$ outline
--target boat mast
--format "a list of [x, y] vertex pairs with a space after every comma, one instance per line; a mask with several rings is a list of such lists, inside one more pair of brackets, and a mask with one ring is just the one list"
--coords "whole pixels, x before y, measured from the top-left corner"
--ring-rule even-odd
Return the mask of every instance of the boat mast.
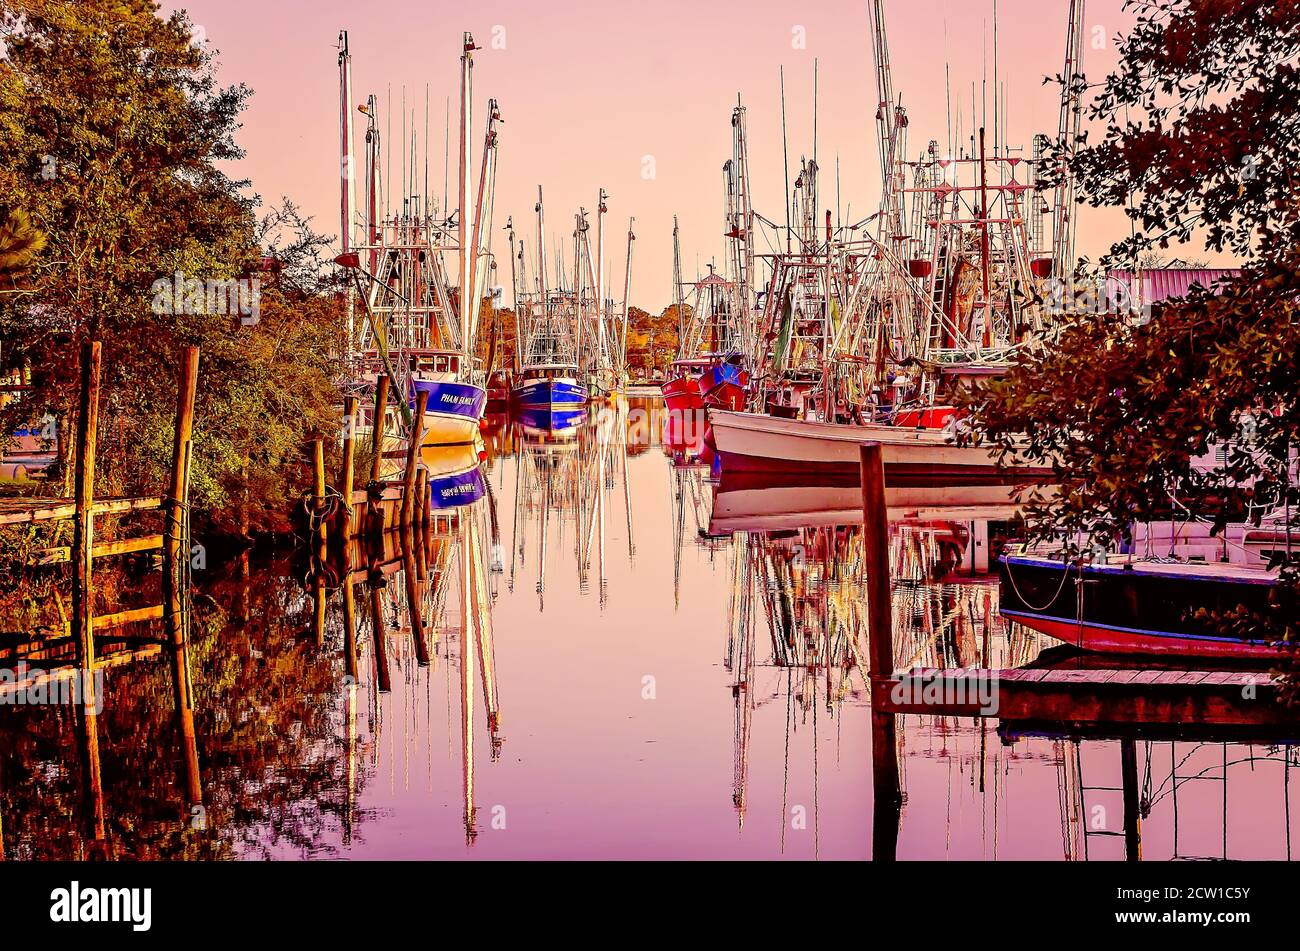
[[[519, 313], [519, 294], [515, 237], [512, 216], [508, 216], [505, 228], [508, 234], [509, 251], [511, 266], [512, 311], [515, 329], [515, 342], [512, 361], [512, 371], [518, 372], [520, 357], [520, 349], [522, 342], [521, 327]], [[522, 256], [522, 245], [518, 253]]]
[[1061, 163], [1054, 197], [1053, 220], [1053, 276], [1059, 280], [1071, 280], [1074, 271], [1075, 223], [1074, 205], [1075, 185], [1070, 162], [1081, 130], [1082, 98], [1083, 89], [1081, 65], [1085, 0], [1070, 0], [1058, 133], [1058, 147], [1061, 151]]
[[538, 200], [535, 206], [535, 210], [537, 222], [537, 252], [538, 256], [537, 269], [541, 307], [542, 311], [540, 315], [544, 324], [546, 337], [548, 341], [552, 339], [552, 317], [549, 305], [546, 281], [546, 263], [544, 243], [544, 218], [542, 185], [538, 185]]
[[676, 358], [680, 360], [686, 356], [686, 327], [683, 309], [681, 262], [680, 257], [679, 229], [677, 216], [674, 214], [673, 241], [673, 278], [674, 302], [678, 326], [678, 341]]
[[[352, 126], [350, 112], [352, 97], [351, 62], [347, 30], [339, 33], [339, 53], [338, 57], [339, 77], [340, 179], [340, 253], [346, 255], [352, 252], [352, 234], [354, 194], [353, 189], [354, 167]], [[347, 357], [351, 359], [355, 345], [354, 308], [355, 302], [352, 292], [347, 295]]]
[[624, 382], [626, 377], [627, 340], [629, 316], [630, 280], [631, 274], [633, 243], [636, 238], [633, 230], [634, 222], [634, 217], [630, 217], [628, 231], [622, 318], [619, 339], [619, 352], [617, 370], [620, 383]]
[[471, 109], [472, 51], [477, 48], [470, 33], [466, 31], [463, 35], [463, 50], [461, 60], [458, 194], [459, 198], [458, 228], [460, 340], [463, 362], [461, 369], [462, 378], [468, 379], [471, 371], [472, 354], [473, 284], [473, 262], [476, 256], [474, 246], [476, 239], [470, 232], [474, 218], [470, 188], [470, 173], [469, 142], [471, 122]]
[[603, 240], [603, 220], [607, 210], [606, 202], [607, 194], [603, 187], [598, 192], [596, 253], [594, 283], [596, 301], [595, 318], [598, 335], [597, 372], [601, 372], [612, 365], [608, 330], [606, 324], [608, 315], [605, 303], [604, 249]]
[[[472, 362], [481, 302], [485, 293], [490, 249], [487, 242], [491, 232], [491, 218], [494, 200], [497, 140], [496, 124], [501, 118], [495, 98], [488, 101], [488, 112], [476, 208], [473, 255], [470, 261], [472, 298], [466, 348], [471, 364], [468, 372], [472, 373]], [[481, 258], [484, 262], [481, 268], [479, 263]]]

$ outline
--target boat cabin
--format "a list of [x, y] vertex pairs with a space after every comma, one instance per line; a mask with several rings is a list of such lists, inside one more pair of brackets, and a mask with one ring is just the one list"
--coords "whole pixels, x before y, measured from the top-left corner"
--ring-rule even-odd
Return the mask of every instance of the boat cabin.
[[522, 370], [522, 381], [529, 382], [543, 380], [551, 381], [556, 380], [574, 380], [577, 375], [577, 366], [572, 364], [553, 363], [555, 364], [538, 364], [526, 367]]
[[431, 350], [408, 351], [408, 366], [413, 379], [424, 380], [439, 380], [454, 379], [460, 374], [462, 355], [457, 351]]

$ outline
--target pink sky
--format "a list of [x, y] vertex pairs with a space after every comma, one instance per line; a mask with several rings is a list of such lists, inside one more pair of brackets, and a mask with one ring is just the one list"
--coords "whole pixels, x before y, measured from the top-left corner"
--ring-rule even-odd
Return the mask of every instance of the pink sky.
[[[223, 82], [244, 82], [255, 91], [239, 139], [248, 155], [237, 170], [267, 202], [288, 194], [314, 217], [318, 231], [338, 233], [336, 37], [346, 27], [354, 59], [354, 99], [360, 104], [370, 92], [400, 100], [402, 85], [422, 127], [425, 83], [431, 96], [431, 180], [441, 194], [443, 104], [450, 95], [454, 111], [461, 30], [470, 30], [483, 49], [475, 54], [476, 153], [487, 97], [498, 98], [502, 114], [494, 251], [506, 262], [501, 226], [509, 215], [530, 228], [537, 184], [545, 186], [549, 229], [568, 236], [576, 207], [594, 208], [599, 187], [609, 190], [607, 234], [616, 297], [621, 296], [623, 245], [628, 216], [636, 216], [632, 303], [657, 310], [671, 301], [672, 215], [680, 216], [685, 276], [723, 251], [722, 163], [730, 156], [730, 112], [739, 93], [748, 108], [754, 208], [774, 220], [784, 217], [778, 67], [785, 66], [791, 166], [812, 152], [813, 59], [819, 60], [818, 152], [824, 205], [835, 206], [834, 167], [839, 158], [841, 203], [856, 220], [874, 212], [879, 200], [874, 78], [867, 3], [844, 0], [800, 7], [763, 0], [742, 4], [660, 0], [652, 3], [563, 0], [546, 4], [516, 0], [375, 3], [191, 0], [183, 5], [219, 54]], [[969, 132], [971, 85], [984, 79], [984, 34], [992, 89], [992, 0], [889, 0], [886, 9], [895, 85], [911, 115], [908, 153], [919, 153], [930, 138], [946, 139], [945, 60]], [[1059, 93], [1041, 80], [1062, 71], [1066, 0], [1002, 0], [998, 5], [998, 74], [1009, 90], [1009, 142], [1029, 149], [1034, 132], [1056, 133]], [[1130, 23], [1118, 0], [1089, 0], [1085, 26], [1085, 71], [1096, 82], [1115, 61], [1114, 35]], [[1079, 251], [1093, 257], [1128, 230], [1121, 213], [1085, 209], [1080, 218]], [[643, 178], [645, 156], [654, 158], [655, 177]], [[400, 109], [395, 108], [393, 142], [399, 140]], [[807, 49], [793, 46], [799, 27]]]

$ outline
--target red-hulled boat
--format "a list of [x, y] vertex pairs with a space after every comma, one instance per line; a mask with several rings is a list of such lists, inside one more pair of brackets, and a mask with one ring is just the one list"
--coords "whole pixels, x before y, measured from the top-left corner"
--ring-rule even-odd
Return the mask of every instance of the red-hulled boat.
[[668, 378], [660, 385], [668, 409], [678, 411], [701, 410], [705, 406], [699, 384], [701, 376], [712, 364], [712, 358], [696, 358], [676, 361], [672, 364]]
[[740, 357], [735, 355], [713, 362], [698, 379], [698, 386], [704, 405], [726, 410], [741, 411], [745, 408], [748, 392], [749, 374], [744, 368]]

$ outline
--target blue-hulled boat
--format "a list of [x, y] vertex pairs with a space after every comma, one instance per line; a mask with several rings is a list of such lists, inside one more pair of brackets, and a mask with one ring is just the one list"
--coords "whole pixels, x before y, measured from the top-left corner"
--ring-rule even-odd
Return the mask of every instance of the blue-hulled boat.
[[425, 417], [425, 445], [456, 445], [472, 443], [478, 438], [479, 424], [487, 402], [487, 393], [485, 388], [460, 380], [461, 354], [454, 351], [429, 351], [417, 351], [410, 355], [411, 386], [410, 401], [413, 409], [419, 391], [429, 392], [429, 397]]
[[513, 404], [521, 409], [574, 410], [585, 405], [587, 397], [585, 388], [577, 382], [577, 365], [558, 363], [528, 365], [523, 369], [521, 382], [513, 390]]

